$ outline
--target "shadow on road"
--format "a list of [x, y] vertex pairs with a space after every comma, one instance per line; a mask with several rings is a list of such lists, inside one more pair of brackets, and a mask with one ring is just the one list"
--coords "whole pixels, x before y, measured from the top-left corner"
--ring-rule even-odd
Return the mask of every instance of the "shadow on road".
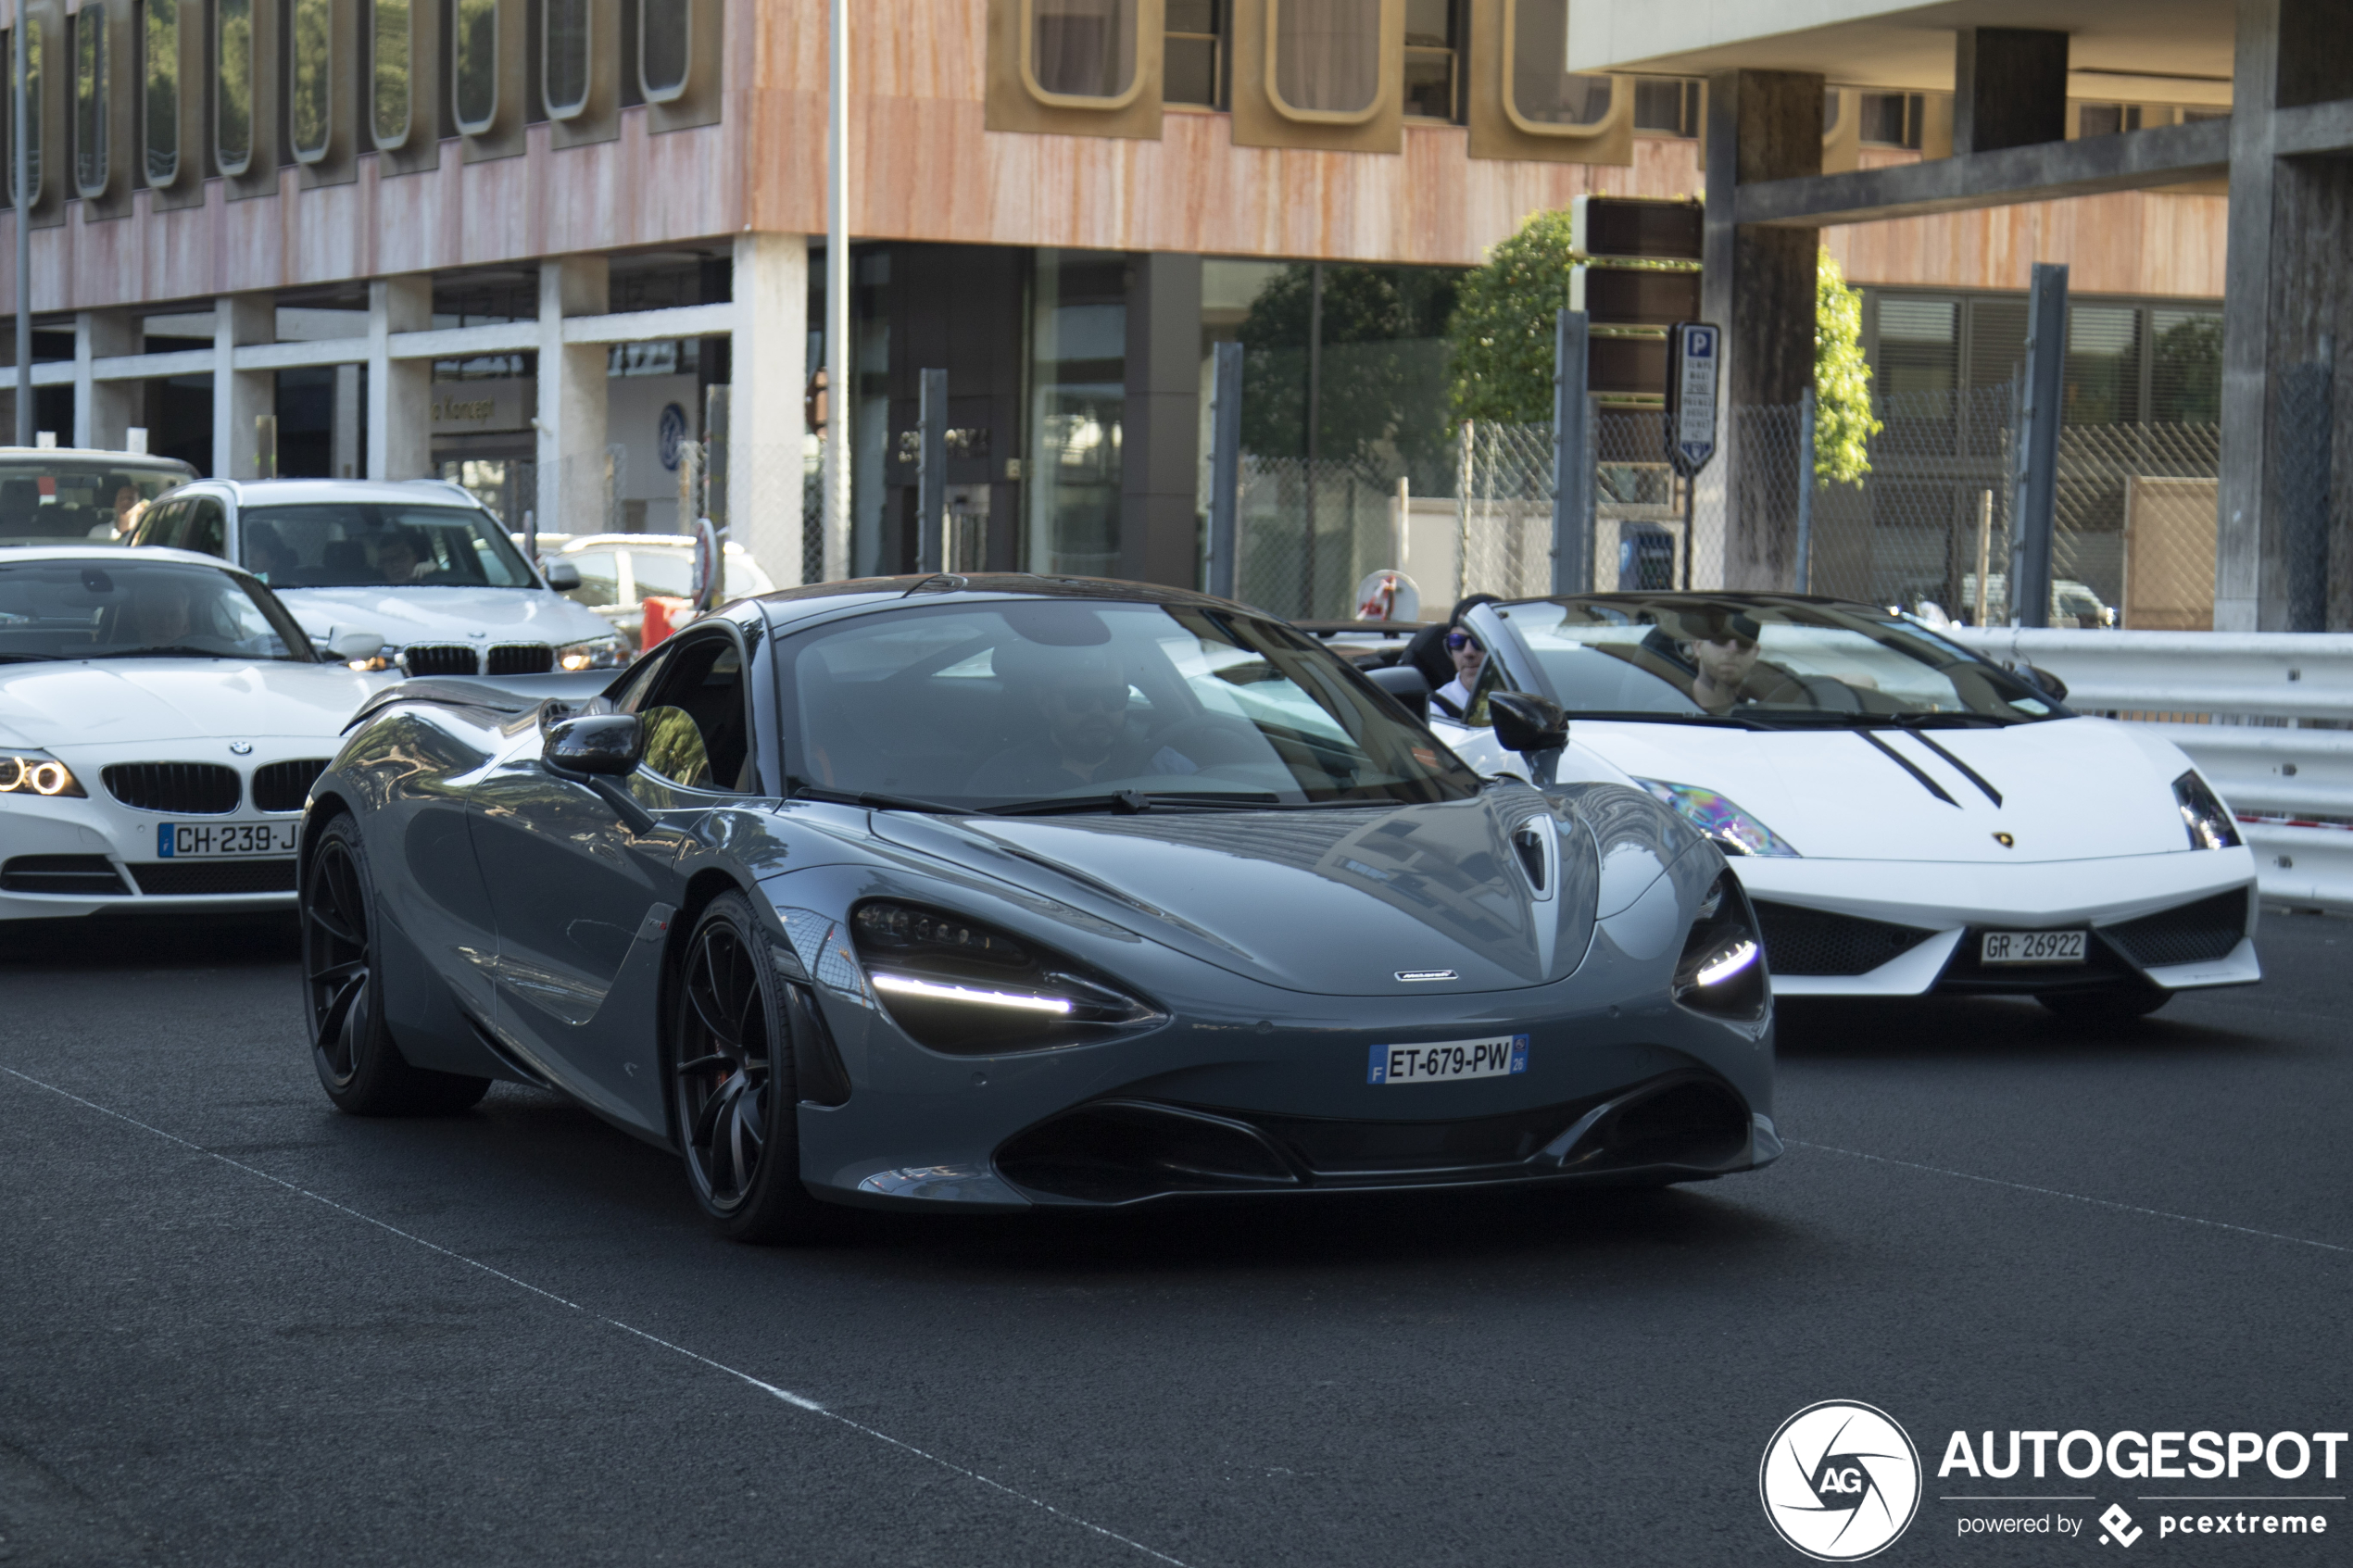
[[2049, 1060], [2158, 1056], [2176, 1058], [2202, 1053], [2238, 1055], [2287, 1048], [2250, 1029], [2225, 1028], [2181, 1015], [2181, 998], [2155, 1016], [2112, 1022], [2061, 1019], [2030, 1000], [1986, 997], [1889, 998], [1783, 998], [1778, 1005], [1778, 1051], [1784, 1060], [1884, 1059], [1891, 1061], [1951, 1058]]
[[140, 969], [290, 964], [299, 960], [298, 927], [293, 911], [236, 915], [177, 915], [97, 916], [81, 920], [9, 922], [0, 949], [0, 969], [31, 970]]

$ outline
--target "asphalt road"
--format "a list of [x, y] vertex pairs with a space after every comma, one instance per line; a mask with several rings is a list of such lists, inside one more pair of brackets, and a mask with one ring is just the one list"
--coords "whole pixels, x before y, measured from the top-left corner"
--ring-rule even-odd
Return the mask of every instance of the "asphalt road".
[[[1881, 1562], [2030, 1562], [2124, 1554], [2082, 1536], [1961, 1537], [1966, 1514], [2093, 1516], [2113, 1500], [2154, 1524], [2143, 1494], [2344, 1495], [2345, 1479], [1973, 1484], [1934, 1474], [1953, 1429], [2344, 1431], [2353, 1411], [2353, 922], [2270, 919], [2261, 987], [2176, 1003], [2142, 1025], [2092, 1034], [2007, 1002], [1784, 1010], [1780, 1122], [1793, 1146], [1772, 1170], [1666, 1194], [1371, 1201], [1045, 1223], [893, 1221], [824, 1251], [747, 1250], [706, 1235], [673, 1162], [545, 1094], [506, 1088], [454, 1121], [368, 1123], [332, 1112], [308, 1062], [284, 928], [10, 931], [0, 961], [0, 1562], [48, 1563], [1333, 1564], [1793, 1563], [1757, 1503], [1757, 1459], [1785, 1416], [1823, 1399], [1867, 1399], [1904, 1423], [1930, 1469], [1918, 1518]], [[2353, 1557], [2353, 1509], [2324, 1500], [2324, 1537], [2138, 1537], [2131, 1559], [2282, 1564]], [[1945, 1494], [2010, 1492], [2087, 1496], [2058, 1503], [1949, 1503]]]

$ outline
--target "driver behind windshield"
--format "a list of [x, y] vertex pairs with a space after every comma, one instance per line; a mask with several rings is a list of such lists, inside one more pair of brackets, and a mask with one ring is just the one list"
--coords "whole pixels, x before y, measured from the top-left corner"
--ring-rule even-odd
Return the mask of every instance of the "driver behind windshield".
[[408, 530], [392, 530], [376, 544], [374, 564], [385, 584], [408, 584], [415, 583], [431, 570], [433, 565], [429, 553], [421, 547], [419, 540]]
[[1694, 671], [1691, 687], [1692, 700], [1705, 712], [1720, 715], [1745, 702], [1804, 700], [1804, 691], [1777, 665], [1759, 662], [1759, 624], [1748, 615], [1737, 611], [1712, 609], [1684, 614], [1679, 651]]
[[1150, 774], [1189, 774], [1199, 771], [1196, 763], [1171, 748], [1131, 736], [1126, 724], [1130, 687], [1109, 646], [1050, 646], [1021, 640], [997, 646], [991, 666], [1003, 682], [1015, 722], [1030, 729], [1030, 737], [984, 762], [965, 786], [970, 795], [988, 797], [1038, 797], [1069, 792], [1085, 785]]
[[170, 647], [183, 645], [193, 633], [195, 621], [195, 586], [183, 577], [145, 574], [133, 581], [123, 625], [124, 641], [150, 647]]

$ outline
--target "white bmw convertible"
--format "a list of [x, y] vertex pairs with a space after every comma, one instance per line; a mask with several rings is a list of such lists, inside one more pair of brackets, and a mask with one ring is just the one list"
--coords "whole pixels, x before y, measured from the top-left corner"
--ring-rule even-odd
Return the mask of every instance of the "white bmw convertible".
[[[133, 910], [252, 909], [294, 906], [298, 825], [311, 782], [335, 752], [345, 722], [371, 691], [385, 683], [321, 659], [284, 608], [253, 575], [209, 557], [173, 550], [81, 546], [0, 550], [0, 921]], [[343, 660], [371, 657], [382, 638], [346, 632], [332, 651]]]
[[1760, 915], [1774, 987], [1780, 997], [2000, 993], [2030, 995], [2064, 1015], [2145, 1014], [2180, 990], [2257, 981], [2255, 866], [2225, 806], [2181, 750], [2139, 728], [2069, 712], [2057, 693], [1904, 620], [1867, 606], [1793, 595], [1655, 593], [1580, 596], [1478, 606], [1463, 625], [1488, 655], [1464, 723], [1433, 715], [1433, 728], [1481, 772], [1525, 772], [1485, 725], [1484, 699], [1494, 691], [1525, 690], [1559, 703], [1575, 721], [1565, 774], [1605, 763], [1683, 814], [1729, 853]]

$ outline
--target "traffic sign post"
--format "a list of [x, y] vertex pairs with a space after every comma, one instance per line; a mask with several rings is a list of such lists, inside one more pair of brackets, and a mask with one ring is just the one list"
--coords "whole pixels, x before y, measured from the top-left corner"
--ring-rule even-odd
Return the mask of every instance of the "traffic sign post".
[[1715, 324], [1685, 321], [1671, 327], [1668, 341], [1668, 374], [1665, 439], [1668, 459], [1684, 483], [1681, 587], [1692, 588], [1696, 475], [1712, 460], [1718, 445], [1718, 414], [1723, 340], [1721, 329]]

